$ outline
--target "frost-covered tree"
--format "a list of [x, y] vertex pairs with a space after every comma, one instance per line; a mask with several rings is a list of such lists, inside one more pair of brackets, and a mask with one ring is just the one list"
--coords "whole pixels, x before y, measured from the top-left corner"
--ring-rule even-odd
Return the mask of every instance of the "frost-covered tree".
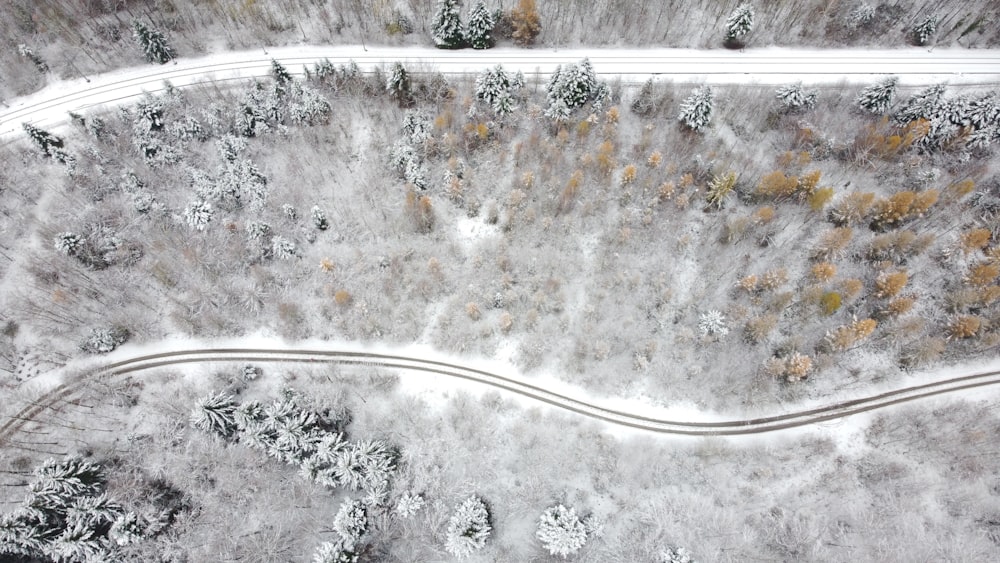
[[234, 417], [236, 404], [231, 395], [221, 393], [212, 393], [198, 400], [190, 416], [190, 420], [195, 427], [203, 431], [215, 434], [225, 438], [231, 437], [237, 429]]
[[411, 95], [411, 88], [409, 75], [404, 66], [399, 62], [395, 62], [392, 66], [386, 85], [386, 91], [401, 105], [405, 105], [409, 104]]
[[776, 90], [776, 96], [785, 111], [792, 112], [814, 108], [818, 95], [818, 91], [814, 89], [806, 90], [801, 82], [782, 86]]
[[424, 112], [413, 110], [409, 110], [404, 114], [403, 121], [402, 130], [408, 137], [410, 145], [414, 147], [421, 147], [432, 135], [432, 125], [430, 119]]
[[402, 495], [397, 502], [395, 509], [396, 514], [402, 518], [409, 518], [422, 509], [425, 503], [424, 498], [420, 494], [409, 492]]
[[128, 330], [120, 327], [111, 327], [113, 328], [93, 329], [90, 334], [80, 345], [80, 349], [86, 352], [94, 354], [105, 353], [109, 353], [127, 341], [130, 336]]
[[494, 16], [487, 8], [484, 0], [477, 0], [470, 13], [465, 37], [468, 44], [475, 49], [485, 49], [493, 46], [493, 40], [492, 33], [495, 26]]
[[907, 99], [893, 115], [893, 119], [898, 123], [904, 125], [919, 119], [926, 119], [930, 121], [942, 118], [948, 106], [944, 99], [946, 88], [944, 84], [937, 84], [927, 88]]
[[287, 68], [275, 59], [271, 59], [271, 76], [279, 86], [284, 86], [292, 82], [293, 78]]
[[748, 3], [742, 3], [730, 14], [725, 23], [725, 38], [727, 42], [742, 42], [745, 37], [752, 31], [754, 25], [755, 11], [752, 5]]
[[872, 22], [876, 14], [876, 8], [871, 4], [863, 1], [848, 14], [847, 19], [848, 27], [853, 30], [864, 26]]
[[698, 325], [700, 333], [704, 336], [713, 336], [722, 337], [728, 334], [729, 330], [726, 324], [725, 316], [719, 310], [710, 310], [700, 314]]
[[175, 58], [175, 52], [167, 42], [165, 35], [160, 31], [150, 28], [138, 20], [134, 20], [132, 24], [133, 36], [142, 50], [144, 55], [149, 62], [164, 64]]
[[868, 112], [875, 114], [883, 114], [887, 112], [894, 98], [898, 83], [898, 77], [894, 76], [890, 76], [875, 84], [864, 88], [856, 101], [860, 108]]
[[82, 250], [85, 239], [79, 235], [71, 232], [63, 232], [56, 235], [54, 242], [55, 249], [61, 253], [68, 256], [77, 256]]
[[705, 85], [694, 90], [691, 96], [685, 99], [681, 105], [681, 110], [678, 119], [688, 127], [697, 132], [702, 132], [708, 127], [713, 113], [714, 97], [714, 91], [711, 86]]
[[197, 200], [190, 203], [184, 210], [184, 218], [189, 227], [198, 231], [203, 231], [211, 221], [214, 215], [214, 211], [211, 204], [203, 200]]
[[596, 110], [608, 96], [609, 92], [606, 84], [597, 80], [596, 75], [589, 60], [585, 58], [578, 64], [569, 64], [564, 67], [559, 65], [550, 77], [546, 90], [548, 103], [547, 116], [554, 119], [564, 119], [572, 111], [583, 106], [589, 102], [593, 102]]
[[325, 542], [319, 546], [313, 556], [312, 563], [358, 563], [360, 556], [354, 545], [348, 543], [341, 539], [335, 542]]
[[536, 536], [551, 555], [558, 555], [564, 558], [579, 551], [587, 542], [587, 529], [585, 524], [572, 508], [567, 508], [560, 504], [546, 509], [540, 517], [536, 531]]
[[489, 511], [482, 499], [474, 495], [457, 506], [450, 519], [446, 534], [445, 549], [457, 558], [467, 557], [483, 548], [492, 531]]
[[315, 228], [321, 231], [328, 230], [330, 225], [325, 213], [318, 205], [314, 205], [311, 210], [310, 214]]
[[437, 6], [431, 26], [432, 37], [436, 46], [440, 48], [453, 49], [462, 47], [464, 43], [464, 32], [460, 16], [460, 0], [438, 0]]
[[660, 553], [658, 563], [697, 563], [691, 554], [690, 551], [683, 547], [673, 547], [663, 551]]
[[268, 223], [257, 221], [249, 221], [246, 226], [247, 237], [251, 240], [256, 241], [263, 241], [271, 234], [272, 230]]
[[396, 468], [396, 452], [385, 442], [378, 440], [363, 440], [352, 444], [338, 455], [333, 469], [340, 483], [353, 490], [361, 490], [368, 491], [380, 489], [391, 477]]
[[294, 241], [281, 236], [274, 236], [272, 239], [272, 252], [274, 257], [281, 260], [287, 260], [296, 257], [298, 253], [297, 247]]
[[29, 137], [41, 150], [46, 156], [51, 157], [55, 156], [55, 151], [63, 147], [64, 143], [63, 139], [24, 121], [22, 127]]
[[508, 115], [515, 109], [513, 105], [513, 93], [523, 86], [523, 77], [519, 73], [513, 76], [505, 71], [501, 64], [484, 71], [476, 78], [475, 89], [476, 97], [489, 105], [496, 115]]
[[351, 500], [343, 502], [334, 519], [333, 528], [348, 544], [355, 545], [359, 544], [361, 540], [367, 532], [369, 526], [367, 508], [365, 504], [359, 500]]
[[108, 535], [109, 539], [117, 546], [126, 546], [136, 543], [146, 535], [148, 528], [148, 523], [146, 519], [131, 511], [121, 513], [114, 521], [109, 530]]
[[23, 57], [32, 61], [38, 71], [43, 74], [47, 73], [49, 70], [47, 63], [28, 46], [20, 43], [17, 47], [19, 54]]
[[69, 506], [74, 497], [93, 496], [99, 495], [105, 483], [105, 476], [103, 470], [99, 465], [89, 462], [78, 456], [72, 456], [59, 460], [52, 458], [46, 460], [34, 470], [33, 480], [29, 485], [29, 491], [31, 495], [40, 496], [55, 495], [62, 498], [57, 504], [64, 507]]
[[938, 23], [937, 18], [933, 16], [929, 16], [916, 25], [913, 30], [913, 37], [916, 44], [922, 46], [927, 44], [936, 32]]

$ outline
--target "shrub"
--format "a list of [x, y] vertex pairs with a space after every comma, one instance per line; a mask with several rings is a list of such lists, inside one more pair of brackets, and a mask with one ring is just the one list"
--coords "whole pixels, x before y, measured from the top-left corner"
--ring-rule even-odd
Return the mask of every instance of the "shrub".
[[837, 269], [835, 265], [829, 262], [821, 262], [812, 266], [810, 272], [812, 277], [818, 282], [825, 282], [831, 280], [836, 275]]
[[878, 275], [875, 282], [876, 288], [875, 296], [882, 299], [896, 296], [902, 289], [908, 281], [908, 273], [904, 270], [891, 273], [885, 272]]
[[949, 322], [946, 329], [949, 339], [966, 339], [976, 336], [982, 326], [982, 319], [974, 315], [955, 315]]
[[831, 349], [835, 351], [843, 351], [871, 335], [877, 326], [877, 322], [873, 319], [868, 318], [863, 320], [854, 319], [851, 324], [842, 326], [826, 334], [826, 342]]
[[817, 259], [826, 261], [841, 257], [852, 238], [853, 232], [850, 227], [838, 227], [826, 231], [821, 237], [813, 251], [812, 256]]
[[766, 314], [754, 317], [747, 321], [744, 327], [744, 340], [751, 344], [757, 344], [767, 339], [767, 338], [777, 325], [778, 317], [773, 314]]
[[961, 246], [964, 252], [969, 253], [984, 249], [989, 243], [991, 236], [991, 230], [983, 228], [978, 228], [967, 231], [961, 235]]
[[831, 200], [834, 194], [834, 191], [832, 187], [824, 187], [816, 190], [809, 196], [808, 202], [811, 210], [815, 212], [821, 211], [826, 204]]
[[836, 292], [825, 292], [820, 299], [820, 304], [824, 314], [827, 315], [831, 315], [840, 309], [841, 303], [841, 295]]
[[454, 556], [461, 558], [469, 556], [483, 548], [492, 531], [489, 511], [482, 499], [476, 496], [472, 496], [459, 505], [451, 516], [446, 534], [445, 549]]
[[567, 508], [561, 504], [546, 509], [539, 518], [536, 532], [536, 536], [551, 555], [558, 555], [564, 558], [579, 551], [587, 543], [587, 529], [585, 524], [572, 508]]
[[735, 172], [730, 171], [725, 174], [720, 176], [716, 176], [709, 182], [706, 194], [706, 200], [709, 205], [721, 209], [727, 196], [732, 192], [736, 184], [737, 176]]
[[122, 327], [113, 327], [102, 329], [93, 329], [90, 334], [80, 345], [80, 349], [91, 354], [98, 354], [109, 353], [127, 341], [130, 335], [129, 331]]
[[994, 263], [982, 263], [971, 266], [963, 281], [969, 285], [982, 288], [989, 286], [1000, 276], [1000, 264]]

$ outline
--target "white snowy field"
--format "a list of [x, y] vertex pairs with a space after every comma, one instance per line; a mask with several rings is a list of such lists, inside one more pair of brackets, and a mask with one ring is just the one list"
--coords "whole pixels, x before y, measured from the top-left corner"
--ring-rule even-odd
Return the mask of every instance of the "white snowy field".
[[503, 49], [447, 51], [429, 48], [371, 47], [355, 46], [298, 46], [225, 52], [199, 58], [183, 58], [163, 66], [144, 65], [65, 81], [54, 81], [32, 95], [5, 101], [0, 115], [0, 139], [9, 139], [21, 132], [21, 123], [27, 121], [41, 127], [54, 128], [66, 123], [70, 112], [80, 113], [96, 107], [123, 103], [146, 92], [159, 91], [165, 80], [178, 87], [201, 83], [267, 76], [273, 58], [297, 75], [324, 57], [337, 65], [354, 61], [365, 72], [399, 61], [412, 71], [437, 71], [447, 74], [475, 73], [498, 64], [531, 77], [544, 77], [558, 65], [589, 58], [596, 72], [607, 78], [619, 76], [626, 82], [640, 82], [652, 77], [688, 82], [781, 84], [798, 81], [817, 84], [846, 82], [867, 83], [881, 75], [896, 74], [903, 84], [927, 84], [941, 82], [982, 85], [1000, 84], [1000, 49], [984, 50], [907, 48], [875, 50], [865, 49], [834, 50], [773, 48], [745, 50], [637, 49]]

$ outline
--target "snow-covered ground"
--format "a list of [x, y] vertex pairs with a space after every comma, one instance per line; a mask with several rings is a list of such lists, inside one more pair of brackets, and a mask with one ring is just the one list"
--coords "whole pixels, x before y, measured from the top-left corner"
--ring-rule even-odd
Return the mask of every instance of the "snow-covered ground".
[[21, 122], [28, 121], [40, 127], [54, 128], [66, 123], [68, 112], [80, 113], [96, 107], [124, 103], [146, 92], [162, 90], [165, 79], [178, 87], [215, 80], [220, 82], [267, 75], [273, 58], [295, 73], [302, 74], [304, 66], [325, 58], [338, 65], [354, 60], [365, 71], [400, 60], [413, 72], [436, 70], [446, 74], [474, 73], [501, 63], [507, 70], [523, 72], [527, 78], [544, 77], [558, 65], [589, 58], [596, 72], [604, 77], [621, 76], [624, 81], [638, 82], [653, 77], [677, 81], [778, 84], [799, 81], [810, 83], [871, 82], [877, 75], [896, 74], [902, 83], [1000, 84], [1000, 50], [934, 49], [914, 48], [887, 50], [852, 49], [834, 50], [771, 48], [741, 51], [673, 49], [505, 49], [445, 51], [427, 48], [340, 46], [295, 46], [219, 53], [200, 58], [182, 58], [165, 66], [151, 65], [129, 68], [72, 80], [52, 82], [38, 93], [4, 102], [0, 117], [0, 140], [21, 133]]

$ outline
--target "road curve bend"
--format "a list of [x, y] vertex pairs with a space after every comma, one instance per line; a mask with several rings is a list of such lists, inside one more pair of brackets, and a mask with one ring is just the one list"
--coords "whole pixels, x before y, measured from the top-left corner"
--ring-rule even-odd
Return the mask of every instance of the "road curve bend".
[[96, 378], [136, 375], [152, 369], [204, 362], [303, 363], [368, 366], [397, 370], [407, 375], [433, 374], [471, 381], [573, 413], [619, 426], [661, 434], [689, 436], [731, 436], [760, 434], [810, 425], [934, 396], [1000, 384], [1000, 371], [985, 371], [912, 386], [805, 410], [749, 419], [711, 422], [687, 422], [643, 416], [571, 397], [517, 378], [449, 362], [432, 360], [400, 354], [310, 349], [205, 348], [142, 355], [112, 363], [83, 372], [47, 392], [0, 425], [0, 447], [6, 446], [19, 431]]

